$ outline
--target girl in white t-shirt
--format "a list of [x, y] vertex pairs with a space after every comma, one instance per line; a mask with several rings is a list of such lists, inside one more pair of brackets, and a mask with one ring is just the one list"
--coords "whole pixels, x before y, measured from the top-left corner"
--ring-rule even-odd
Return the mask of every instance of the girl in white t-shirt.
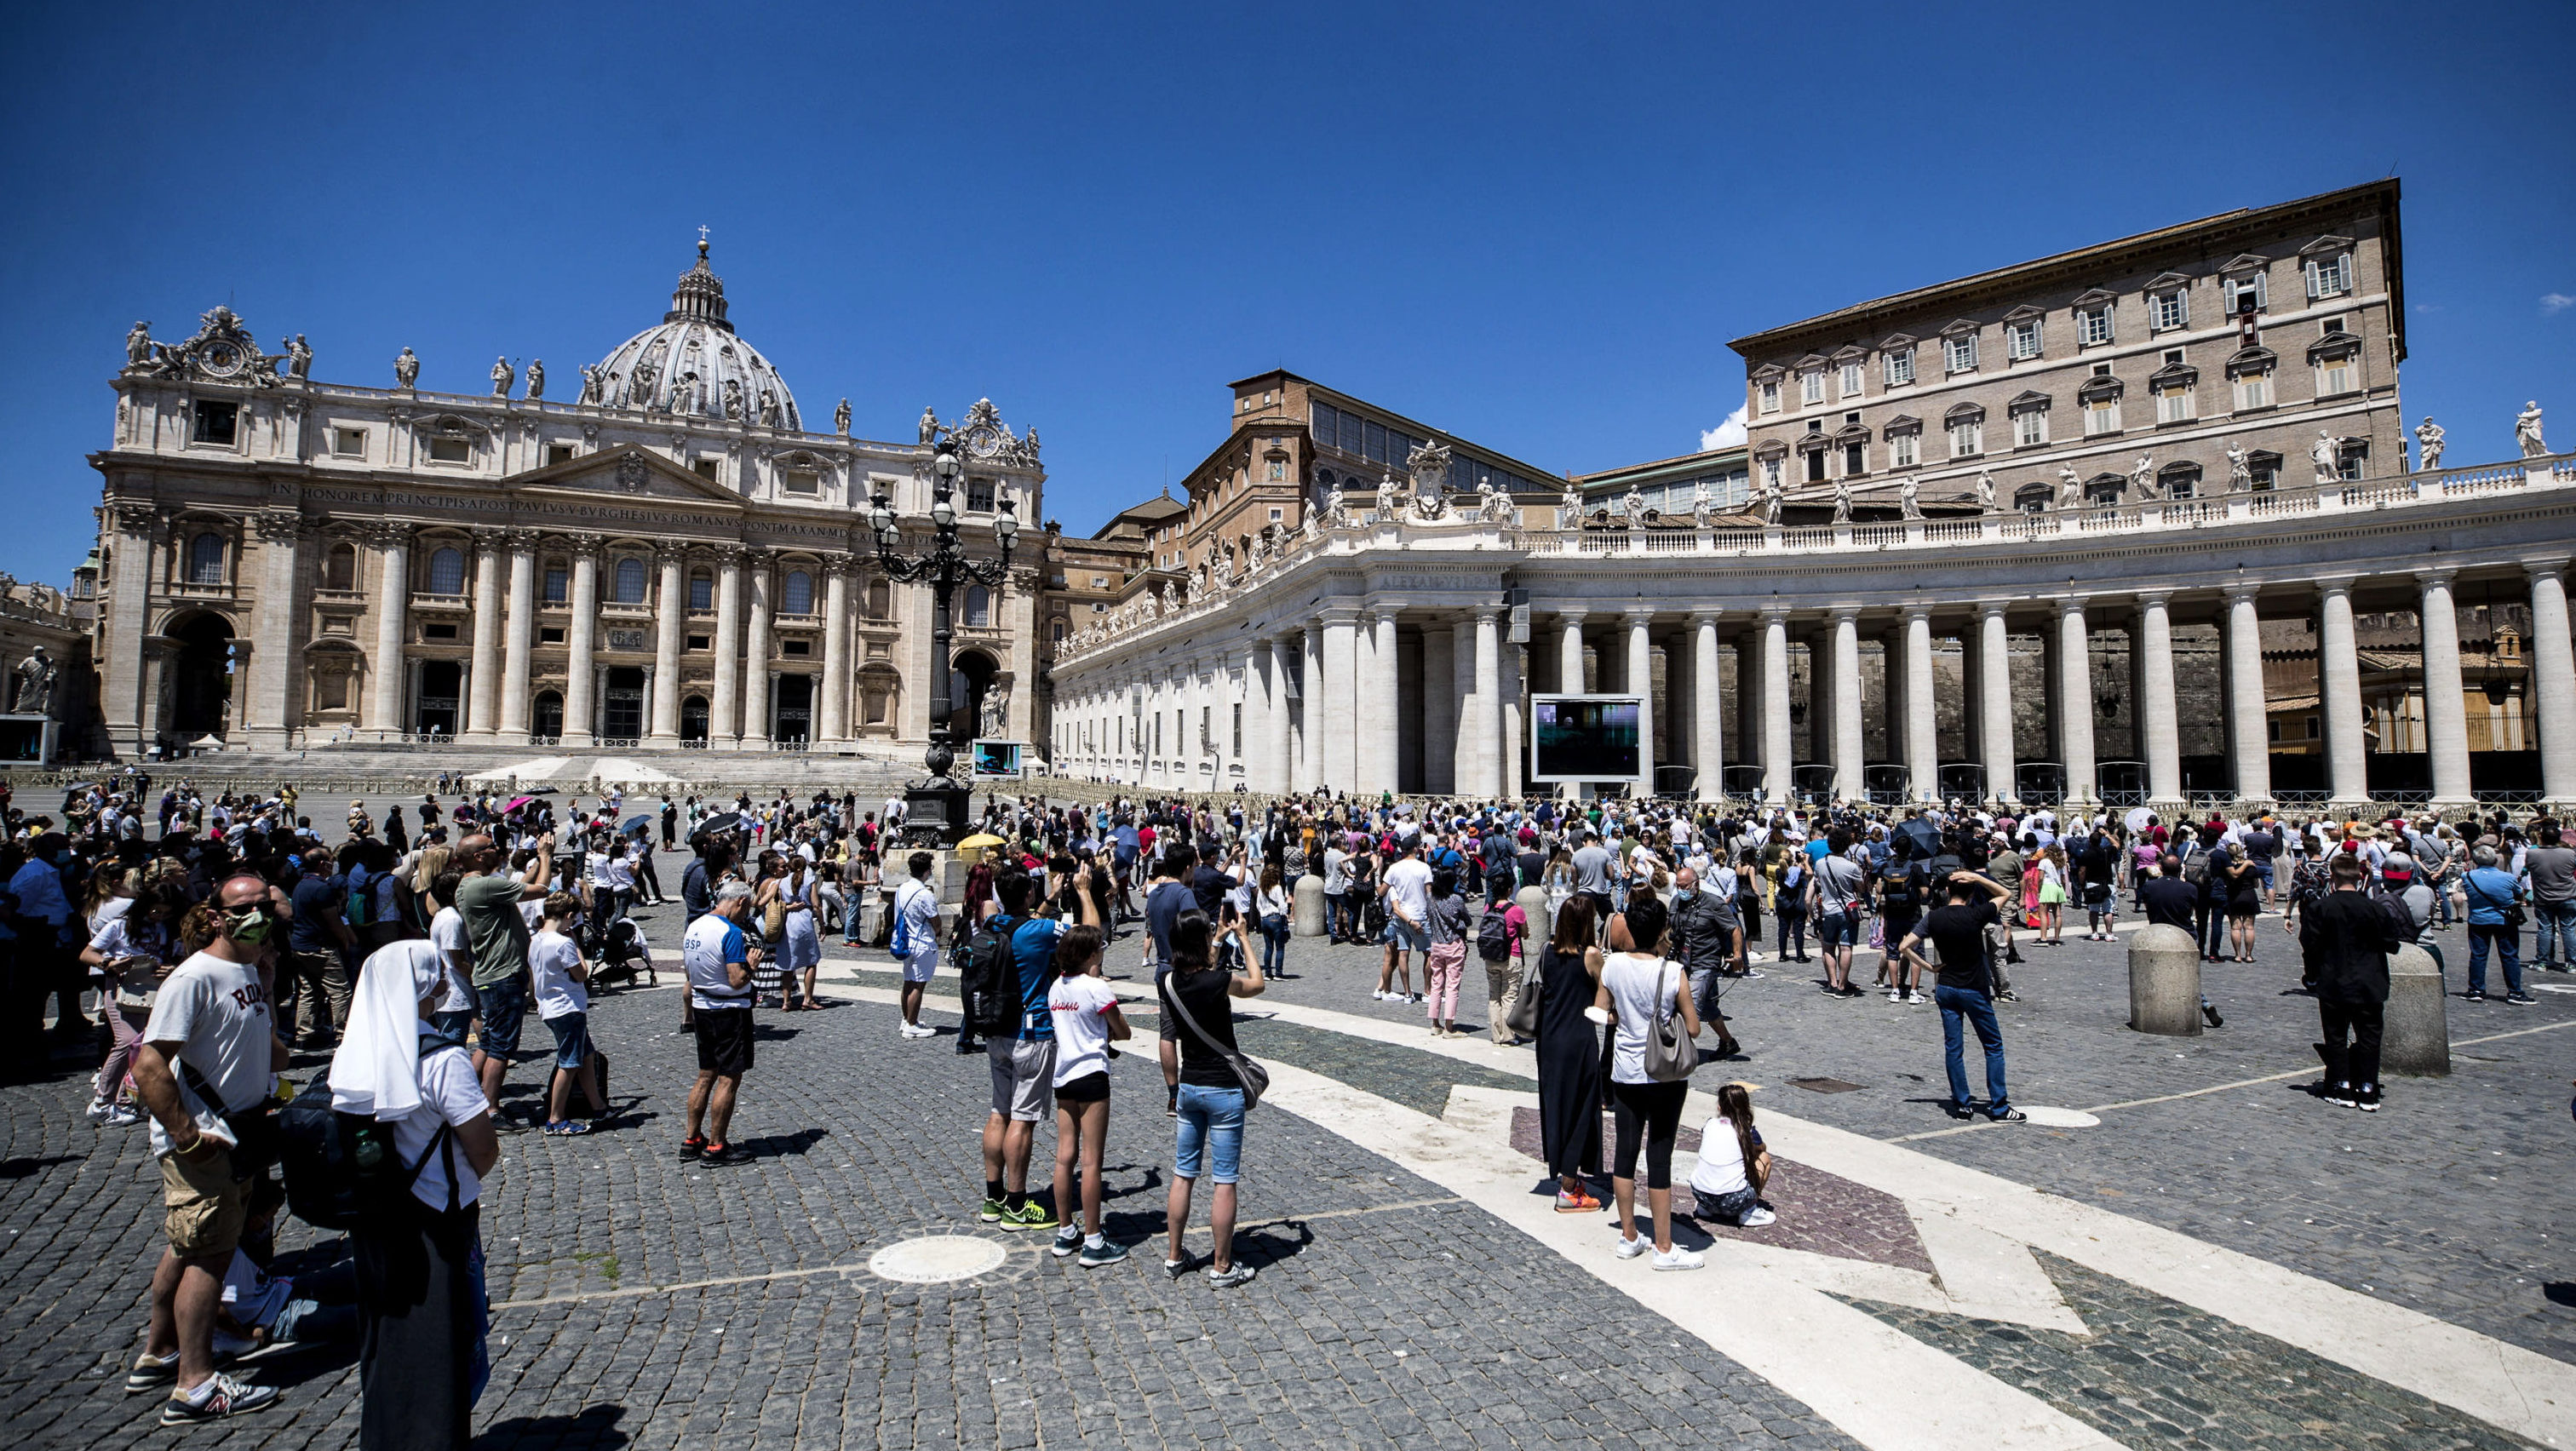
[[1060, 1215], [1073, 1201], [1073, 1184], [1078, 1161], [1083, 1224], [1078, 1230], [1068, 1221], [1058, 1232], [1051, 1250], [1059, 1258], [1080, 1252], [1080, 1265], [1089, 1268], [1115, 1263], [1128, 1254], [1125, 1246], [1107, 1242], [1101, 1228], [1101, 1173], [1109, 1110], [1111, 1041], [1127, 1040], [1131, 1034], [1115, 995], [1100, 974], [1106, 938], [1098, 927], [1080, 923], [1064, 930], [1055, 949], [1054, 963], [1059, 975], [1048, 996], [1057, 1045], [1054, 1085], [1059, 1120], [1053, 1190]]
[[1728, 1083], [1717, 1090], [1717, 1112], [1708, 1119], [1702, 1133], [1697, 1162], [1690, 1181], [1696, 1203], [1694, 1217], [1747, 1228], [1773, 1224], [1776, 1214], [1758, 1198], [1761, 1185], [1755, 1178], [1756, 1169], [1767, 1173], [1768, 1161], [1746, 1089], [1741, 1083]]
[[568, 1118], [571, 1089], [578, 1084], [595, 1120], [606, 1116], [607, 1108], [596, 1078], [594, 1058], [586, 1028], [588, 968], [571, 933], [579, 921], [578, 900], [568, 892], [555, 892], [545, 898], [540, 929], [532, 935], [528, 952], [532, 991], [541, 1017], [556, 1039], [557, 1055], [548, 1090], [548, 1116], [544, 1131], [555, 1136], [587, 1133], [591, 1125]]

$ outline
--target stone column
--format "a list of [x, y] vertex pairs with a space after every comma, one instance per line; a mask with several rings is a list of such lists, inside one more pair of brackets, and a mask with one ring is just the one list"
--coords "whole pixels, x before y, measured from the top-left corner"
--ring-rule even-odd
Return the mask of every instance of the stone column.
[[2464, 691], [2455, 602], [2451, 586], [2455, 571], [2443, 568], [2418, 574], [2422, 592], [2420, 620], [2426, 719], [2435, 808], [2467, 806], [2474, 800], [2470, 776]]
[[1478, 775], [1477, 755], [1482, 737], [1473, 726], [1477, 682], [1474, 625], [1471, 617], [1454, 628], [1454, 642], [1447, 661], [1448, 672], [1446, 695], [1450, 705], [1447, 717], [1427, 722], [1433, 735], [1446, 731], [1452, 742], [1452, 762], [1448, 790], [1453, 793], [1465, 793]]
[[2095, 711], [2090, 676], [2089, 628], [2085, 611], [2087, 599], [2080, 595], [2061, 598], [2059, 602], [2059, 659], [2061, 672], [2058, 699], [2060, 711], [2059, 740], [2067, 778], [2065, 799], [2071, 803], [2089, 803], [2099, 800], [2094, 733]]
[[2576, 803], [2576, 642], [2572, 642], [2565, 586], [2566, 563], [2562, 562], [2528, 566], [2531, 591], [2532, 638], [2530, 645], [2533, 714], [2540, 731], [2544, 798], [2553, 805]]
[[1295, 789], [1297, 774], [1293, 746], [1291, 706], [1287, 690], [1290, 671], [1289, 656], [1293, 640], [1302, 646], [1302, 637], [1275, 632], [1266, 639], [1268, 706], [1259, 762], [1262, 766], [1253, 790], [1270, 793], [1283, 793]]
[[2320, 706], [2325, 730], [2331, 805], [2338, 808], [2361, 806], [2369, 800], [2363, 705], [2360, 690], [2358, 652], [2349, 577], [2320, 578], [2319, 661]]
[[1755, 622], [1740, 633], [1736, 649], [1738, 688], [1736, 706], [1736, 751], [1742, 763], [1763, 765], [1765, 729], [1764, 702], [1763, 628]]
[[650, 693], [648, 745], [669, 749], [677, 745], [681, 683], [680, 674], [686, 607], [684, 550], [676, 546], [665, 546], [658, 552], [659, 582], [656, 613], [657, 635], [654, 677]]
[[1639, 772], [1633, 793], [1651, 798], [1654, 790], [1656, 758], [1655, 743], [1656, 708], [1653, 695], [1651, 621], [1653, 612], [1651, 606], [1630, 606], [1625, 613], [1627, 626], [1626, 661], [1623, 691], [1638, 696]]
[[[745, 706], [740, 728], [740, 749], [766, 749], [771, 745], [769, 703], [766, 695], [756, 693], [756, 686], [767, 679], [771, 663], [771, 584], [768, 558], [761, 552], [753, 549], [745, 554], [744, 573], [747, 614], [744, 654]], [[919, 692], [923, 701], [928, 699], [927, 681]]]
[[1693, 760], [1697, 798], [1703, 802], [1720, 800], [1723, 794], [1723, 741], [1719, 670], [1718, 611], [1700, 611], [1691, 616]]
[[849, 719], [853, 676], [849, 661], [853, 628], [850, 616], [852, 589], [852, 567], [847, 561], [835, 561], [825, 566], [825, 644], [817, 732], [817, 742], [837, 744], [850, 739]]
[[2011, 694], [2009, 634], [2006, 605], [1997, 601], [1980, 603], [1979, 667], [1980, 739], [1983, 751], [1989, 801], [2013, 801], [2017, 795], [2016, 762]]
[[1473, 759], [1462, 764], [1473, 773], [1463, 784], [1466, 792], [1481, 798], [1497, 797], [1503, 793], [1499, 611], [1482, 606], [1476, 610], [1473, 633], [1473, 668], [1475, 691], [1470, 709], [1469, 730], [1475, 745]]
[[742, 626], [742, 576], [744, 553], [739, 546], [717, 549], [716, 607], [717, 617], [713, 642], [713, 672], [708, 730], [708, 749], [738, 750], [743, 676], [739, 652]]
[[1322, 621], [1322, 682], [1309, 681], [1308, 715], [1310, 732], [1320, 737], [1318, 789], [1357, 792], [1360, 788], [1355, 773], [1358, 749], [1355, 697], [1358, 682], [1359, 616], [1358, 608], [1341, 604], [1328, 609]]
[[2137, 698], [2134, 703], [2147, 771], [2150, 805], [2169, 818], [2186, 803], [2179, 758], [2179, 722], [2167, 593], [2159, 591], [2139, 595], [2136, 649], [2139, 659]]
[[[1586, 615], [1578, 609], [1560, 612], [1560, 632], [1558, 652], [1558, 693], [1579, 694], [1585, 691], [1583, 623]], [[1556, 782], [1559, 795], [1570, 798], [1579, 796], [1582, 788], [1579, 782]]]
[[[2270, 798], [2266, 692], [2263, 679], [2256, 587], [2242, 584], [2226, 590], [2225, 665], [2231, 725], [2230, 743], [2236, 779], [2236, 796], [2249, 801], [2268, 802]], [[2454, 693], [2454, 710], [2459, 705]]]
[[[1299, 740], [1297, 790], [1316, 792], [1324, 788], [1329, 766], [1325, 744], [1330, 734], [1326, 727], [1327, 629], [1324, 619], [1307, 620], [1303, 628], [1302, 687], [1298, 725]], [[1347, 651], [1338, 657], [1347, 662]]]
[[294, 644], [302, 520], [293, 510], [281, 510], [255, 515], [254, 525], [261, 544], [262, 569], [254, 642], [241, 718], [252, 749], [283, 750], [287, 743], [299, 656]]
[[1446, 625], [1423, 629], [1421, 711], [1423, 738], [1423, 788], [1426, 793], [1441, 794], [1459, 790], [1464, 779], [1462, 748], [1465, 737], [1463, 703], [1457, 691], [1459, 632]]
[[408, 559], [411, 525], [386, 522], [372, 527], [369, 536], [378, 556], [378, 579], [375, 606], [377, 633], [369, 726], [382, 739], [401, 734], [408, 728], [403, 716], [408, 672], [402, 668], [406, 657], [407, 609], [410, 580]]
[[1362, 793], [1371, 797], [1398, 787], [1400, 673], [1397, 652], [1397, 606], [1387, 604], [1374, 607], [1374, 622], [1370, 629], [1371, 647], [1364, 655], [1367, 669], [1365, 681], [1355, 693], [1356, 721], [1361, 730], [1354, 773]]
[[1762, 683], [1764, 792], [1766, 805], [1786, 807], [1794, 798], [1794, 771], [1787, 627], [1788, 609], [1786, 605], [1766, 605], [1762, 612]]
[[1915, 802], [1939, 801], [1937, 721], [1933, 643], [1928, 606], [1907, 606], [1903, 612], [1904, 640], [1904, 759], [1908, 769], [1909, 795]]
[[116, 749], [138, 758], [154, 744], [153, 705], [159, 692], [148, 689], [145, 669], [151, 589], [164, 560], [167, 522], [147, 504], [118, 504], [114, 510], [115, 537], [109, 562], [110, 588], [104, 658], [101, 664], [104, 725]]
[[582, 537], [573, 540], [567, 635], [567, 667], [563, 745], [568, 748], [593, 746], [595, 738], [594, 721], [598, 696], [595, 669], [600, 543], [596, 538]]
[[474, 616], [467, 700], [467, 718], [463, 738], [490, 743], [497, 737], [499, 684], [501, 679], [500, 634], [503, 623], [502, 531], [491, 529], [475, 530], [476, 554], [474, 588]]
[[1277, 789], [1270, 784], [1275, 761], [1271, 748], [1271, 693], [1267, 677], [1270, 649], [1268, 638], [1256, 636], [1244, 642], [1242, 647], [1243, 719], [1242, 781], [1247, 791], [1266, 793]]
[[1836, 608], [1832, 613], [1832, 742], [1830, 760], [1834, 768], [1834, 792], [1847, 801], [1862, 802], [1868, 800], [1865, 776], [1865, 742], [1856, 608]]
[[1505, 643], [1500, 651], [1500, 738], [1497, 745], [1504, 796], [1516, 799], [1525, 794], [1523, 744], [1527, 736], [1523, 707], [1523, 648]]
[[529, 740], [531, 657], [535, 639], [536, 534], [526, 530], [512, 530], [505, 539], [509, 557], [508, 600], [503, 678], [499, 706], [499, 736], [503, 743], [525, 745]]

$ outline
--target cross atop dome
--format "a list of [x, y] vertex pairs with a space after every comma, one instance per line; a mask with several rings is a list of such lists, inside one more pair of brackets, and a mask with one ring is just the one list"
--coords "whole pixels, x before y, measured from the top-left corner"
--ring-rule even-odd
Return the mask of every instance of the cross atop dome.
[[665, 322], [696, 321], [727, 332], [733, 331], [726, 317], [727, 309], [722, 281], [711, 270], [708, 259], [707, 227], [701, 225], [695, 265], [680, 277], [673, 294], [671, 310], [665, 314]]

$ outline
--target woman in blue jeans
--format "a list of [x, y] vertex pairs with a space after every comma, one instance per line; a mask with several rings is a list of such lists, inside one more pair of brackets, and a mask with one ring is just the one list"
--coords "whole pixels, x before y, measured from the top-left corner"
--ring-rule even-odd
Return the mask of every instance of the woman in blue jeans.
[[1240, 921], [1225, 925], [1247, 968], [1231, 975], [1216, 966], [1212, 938], [1218, 930], [1205, 914], [1193, 908], [1180, 912], [1168, 934], [1173, 967], [1158, 986], [1162, 1012], [1180, 1049], [1175, 1167], [1167, 1204], [1168, 1249], [1165, 1271], [1176, 1280], [1193, 1266], [1184, 1244], [1195, 1181], [1205, 1173], [1214, 1183], [1210, 1207], [1215, 1250], [1205, 1273], [1217, 1289], [1241, 1284], [1254, 1278], [1254, 1268], [1234, 1262], [1233, 1243], [1246, 1097], [1231, 1062], [1237, 1055], [1231, 1000], [1258, 996], [1266, 986], [1262, 970], [1243, 942]]
[[2520, 879], [2500, 865], [2499, 853], [2491, 846], [2479, 845], [2472, 850], [2473, 868], [2465, 875], [2463, 883], [2468, 909], [2469, 948], [2468, 987], [2463, 996], [2467, 1001], [2486, 1001], [2486, 968], [2491, 945], [2500, 957], [2507, 990], [2506, 1002], [2513, 1005], [2532, 1005], [2536, 1001], [2524, 991], [2518, 948], [2519, 929], [2508, 921], [2508, 915], [2523, 894]]
[[1292, 902], [1281, 867], [1275, 861], [1262, 870], [1256, 906], [1263, 943], [1262, 968], [1269, 976], [1285, 976], [1285, 955], [1290, 935]]

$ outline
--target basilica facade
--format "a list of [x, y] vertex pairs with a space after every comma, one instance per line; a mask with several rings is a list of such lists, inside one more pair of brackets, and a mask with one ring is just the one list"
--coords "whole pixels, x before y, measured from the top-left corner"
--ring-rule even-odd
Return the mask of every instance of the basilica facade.
[[[964, 464], [954, 505], [969, 549], [997, 552], [1000, 511], [1036, 526], [1045, 478], [1035, 432], [1016, 434], [987, 399], [946, 422], [927, 409], [912, 441], [854, 439], [844, 398], [827, 429], [812, 426], [784, 378], [733, 326], [703, 240], [661, 319], [582, 368], [571, 399], [547, 399], [543, 363], [494, 362], [487, 395], [425, 392], [409, 348], [392, 362], [393, 387], [318, 381], [301, 335], [265, 354], [241, 319], [219, 306], [185, 342], [158, 341], [138, 322], [118, 378], [114, 444], [90, 458], [104, 480], [97, 584], [99, 712], [114, 750], [131, 756], [218, 743], [260, 751], [349, 742], [445, 741], [564, 748], [822, 749], [888, 756], [929, 736], [930, 589], [882, 572], [868, 520], [873, 496], [887, 496], [912, 551], [929, 537], [933, 452], [950, 447]], [[953, 602], [956, 738], [1026, 739], [1034, 728], [1036, 604], [1044, 558], [1032, 527], [1005, 588], [961, 587]]]

